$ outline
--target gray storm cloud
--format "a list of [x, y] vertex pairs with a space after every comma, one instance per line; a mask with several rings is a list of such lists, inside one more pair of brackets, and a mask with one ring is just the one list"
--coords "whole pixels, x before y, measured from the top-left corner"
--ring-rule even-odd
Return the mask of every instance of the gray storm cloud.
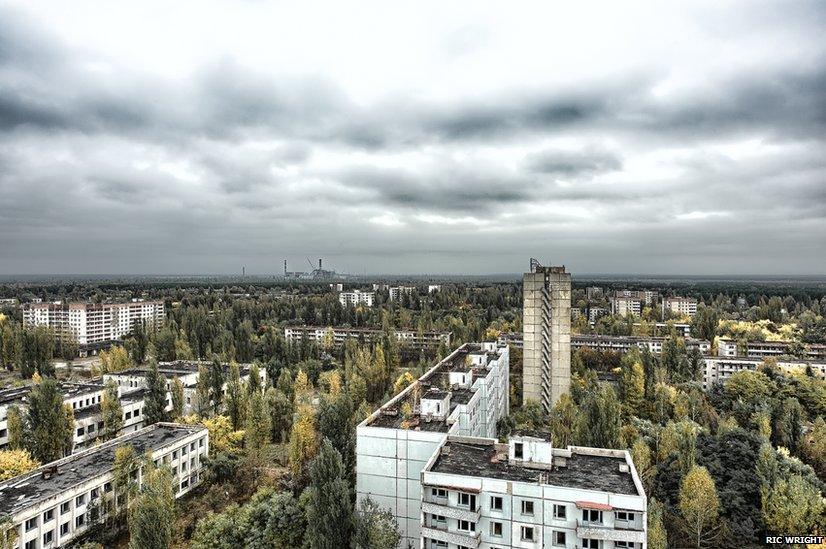
[[[128, 33], [115, 5], [73, 22], [61, 18], [60, 3], [0, 5], [0, 208], [0, 273], [206, 273], [280, 271], [280, 259], [324, 256], [339, 271], [390, 273], [499, 273], [520, 271], [531, 254], [565, 263], [575, 272], [637, 272], [679, 274], [826, 273], [826, 133], [826, 11], [820, 3], [738, 2], [722, 8], [660, 7], [642, 21], [639, 10], [612, 18], [612, 29], [577, 26], [588, 13], [554, 12], [554, 7], [529, 3], [513, 9], [536, 17], [499, 16], [471, 3], [462, 14], [440, 13], [437, 5], [422, 4], [415, 13], [378, 13], [372, 21], [345, 14], [331, 27], [301, 25], [313, 14], [251, 2], [234, 11], [229, 3], [202, 3], [192, 20], [152, 2], [129, 16], [145, 22], [160, 21], [157, 40]], [[245, 30], [212, 36], [202, 31], [224, 24]], [[542, 32], [541, 20], [561, 25], [555, 32]]]

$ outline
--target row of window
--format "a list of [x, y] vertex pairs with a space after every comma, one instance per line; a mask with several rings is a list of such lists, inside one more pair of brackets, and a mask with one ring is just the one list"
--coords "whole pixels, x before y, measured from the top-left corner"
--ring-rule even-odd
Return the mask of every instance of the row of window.
[[[590, 523], [599, 524], [603, 524], [603, 515], [602, 511], [590, 509], [582, 509], [582, 521]], [[471, 509], [476, 509], [476, 495], [460, 492], [458, 493], [458, 505], [464, 507]], [[531, 516], [535, 515], [535, 505], [533, 501], [523, 499], [520, 503], [520, 510], [522, 515]], [[567, 520], [567, 506], [559, 504], [553, 504], [553, 515], [554, 519]], [[636, 516], [634, 512], [626, 511], [615, 511], [615, 520], [631, 522], [635, 520]], [[503, 497], [499, 496], [490, 496], [490, 509], [493, 511], [503, 511]], [[431, 496], [436, 499], [446, 500], [448, 497], [448, 490], [440, 488], [431, 488]]]
[[[521, 541], [526, 542], [534, 542], [538, 541], [534, 527], [528, 527], [522, 526]], [[601, 549], [600, 540], [591, 538], [582, 538], [581, 543], [581, 549]], [[552, 542], [554, 546], [566, 546], [566, 532], [554, 531]], [[637, 546], [635, 542], [614, 541], [614, 547], [617, 549], [635, 549]], [[448, 543], [440, 540], [429, 540], [429, 548], [435, 548], [444, 549], [448, 548]], [[456, 549], [471, 549], [459, 544]], [[491, 549], [499, 549], [492, 545]]]

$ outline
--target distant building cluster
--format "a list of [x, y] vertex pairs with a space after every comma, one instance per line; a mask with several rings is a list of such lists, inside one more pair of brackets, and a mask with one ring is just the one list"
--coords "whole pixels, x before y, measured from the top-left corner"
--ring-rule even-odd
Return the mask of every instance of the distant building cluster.
[[141, 323], [151, 326], [157, 327], [163, 324], [165, 317], [163, 301], [150, 301], [134, 300], [129, 302], [111, 303], [29, 303], [23, 306], [23, 326], [43, 326], [51, 328], [59, 338], [66, 338], [77, 343], [81, 356], [93, 354], [132, 333], [136, 324]]

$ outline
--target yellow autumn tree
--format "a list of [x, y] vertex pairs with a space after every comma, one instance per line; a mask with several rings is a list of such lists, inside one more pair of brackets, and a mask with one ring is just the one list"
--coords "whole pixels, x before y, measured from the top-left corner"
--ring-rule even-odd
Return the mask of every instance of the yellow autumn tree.
[[303, 406], [298, 409], [298, 416], [292, 427], [289, 446], [289, 456], [290, 468], [295, 478], [298, 479], [306, 476], [308, 464], [316, 456], [318, 449], [318, 438], [313, 410], [308, 406]]
[[714, 481], [706, 468], [695, 465], [684, 478], [681, 485], [679, 495], [679, 508], [685, 523], [686, 532], [693, 547], [700, 548], [711, 544], [719, 512], [719, 501]]
[[410, 372], [406, 372], [399, 376], [395, 382], [393, 388], [393, 395], [398, 394], [411, 384], [414, 383], [415, 379]]
[[38, 468], [41, 464], [32, 458], [30, 454], [25, 450], [19, 449], [13, 450], [0, 450], [0, 482], [26, 473]]

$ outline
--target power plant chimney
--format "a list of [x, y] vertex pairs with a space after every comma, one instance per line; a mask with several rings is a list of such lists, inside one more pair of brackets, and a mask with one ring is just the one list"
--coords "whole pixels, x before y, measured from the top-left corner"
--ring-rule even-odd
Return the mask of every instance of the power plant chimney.
[[287, 274], [287, 261], [285, 258], [284, 263], [284, 275], [286, 278]]
[[319, 258], [318, 262], [319, 268], [318, 266], [319, 270], [322, 270], [322, 260], [323, 259]]

